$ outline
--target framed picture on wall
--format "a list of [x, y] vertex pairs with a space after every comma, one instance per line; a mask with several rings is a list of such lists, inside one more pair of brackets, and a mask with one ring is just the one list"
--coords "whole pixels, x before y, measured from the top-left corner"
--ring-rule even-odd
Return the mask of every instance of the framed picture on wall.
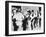
[[13, 1], [6, 1], [5, 4], [5, 35], [8, 36], [14, 36], [18, 35], [16, 36], [21, 35], [29, 35], [40, 34], [44, 34], [45, 32], [45, 3], [33, 2], [27, 2]]

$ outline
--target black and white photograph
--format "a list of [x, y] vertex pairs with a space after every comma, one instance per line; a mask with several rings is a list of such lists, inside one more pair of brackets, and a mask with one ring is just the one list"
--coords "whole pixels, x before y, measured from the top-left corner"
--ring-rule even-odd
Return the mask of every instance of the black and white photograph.
[[[45, 24], [43, 23], [45, 22], [44, 19], [45, 21], [44, 17], [45, 19], [44, 14], [45, 14], [44, 9], [44, 3], [38, 3], [26, 2], [6, 2], [6, 6], [7, 4], [6, 9], [7, 9], [6, 12], [6, 18], [7, 16], [6, 21], [6, 27], [7, 25], [6, 30], [7, 28], [6, 33], [7, 35], [14, 35], [19, 34], [17, 35], [22, 34], [40, 34], [44, 33], [44, 28]], [[9, 33], [7, 33], [7, 32], [8, 32]]]

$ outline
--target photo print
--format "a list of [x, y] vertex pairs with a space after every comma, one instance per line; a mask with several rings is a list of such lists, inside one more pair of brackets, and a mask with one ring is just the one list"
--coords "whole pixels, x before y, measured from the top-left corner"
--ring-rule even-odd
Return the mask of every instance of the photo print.
[[[9, 6], [8, 9], [10, 10], [8, 11], [9, 14], [8, 14], [8, 17], [9, 19], [8, 20], [9, 22], [8, 22], [8, 25], [5, 26], [9, 26], [7, 27], [8, 31], [6, 31], [6, 33], [7, 35], [21, 35], [22, 34], [23, 35], [24, 34], [25, 35], [25, 34], [41, 34], [41, 33], [44, 33], [44, 26], [46, 25], [44, 24], [45, 22], [44, 21], [45, 19], [44, 19], [45, 17], [44, 17], [44, 3], [41, 3], [39, 4], [39, 3], [38, 4], [36, 3], [34, 4], [34, 3], [31, 3], [31, 2], [29, 3], [29, 2], [27, 2], [25, 3], [25, 2], [23, 3], [23, 2], [21, 2], [19, 3], [19, 2], [14, 2], [14, 3], [13, 2], [8, 2], [6, 3], [7, 6], [7, 3], [8, 3], [8, 5]], [[9, 33], [7, 34], [7, 32]], [[7, 8], [7, 7], [6, 8]]]
[[[28, 6], [21, 6], [23, 7], [19, 6], [12, 6], [12, 22], [14, 29], [14, 31], [22, 31], [20, 30], [24, 31], [36, 29], [38, 27], [39, 27], [38, 30], [41, 26], [41, 7]], [[36, 9], [36, 10], [35, 11], [35, 9]]]

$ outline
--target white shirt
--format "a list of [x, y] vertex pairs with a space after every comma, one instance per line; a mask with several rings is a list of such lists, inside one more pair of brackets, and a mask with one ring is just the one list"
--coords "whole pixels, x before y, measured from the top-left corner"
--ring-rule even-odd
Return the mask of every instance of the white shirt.
[[20, 13], [16, 13], [13, 17], [14, 20], [15, 17], [17, 21], [18, 20], [22, 21], [24, 19], [24, 15], [23, 17], [22, 13], [18, 12]]

